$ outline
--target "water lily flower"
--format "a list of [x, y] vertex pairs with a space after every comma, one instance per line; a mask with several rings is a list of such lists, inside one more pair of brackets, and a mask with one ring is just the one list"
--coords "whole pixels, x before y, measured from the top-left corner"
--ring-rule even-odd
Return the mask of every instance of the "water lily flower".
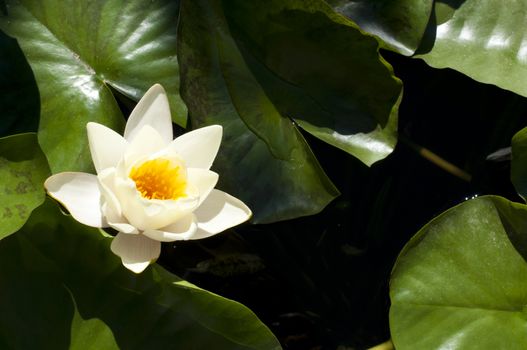
[[222, 135], [222, 126], [216, 125], [200, 128], [173, 139], [170, 111], [166, 94], [161, 85], [156, 84], [148, 90], [132, 112], [125, 127], [124, 137], [103, 125], [91, 122], [87, 124], [90, 151], [97, 175], [77, 172], [58, 173], [48, 178], [44, 185], [49, 194], [65, 206], [76, 220], [86, 225], [99, 228], [112, 227], [119, 232], [112, 241], [111, 250], [121, 258], [123, 265], [138, 274], [159, 257], [161, 242], [207, 238], [245, 221], [252, 215], [250, 209], [237, 198], [214, 188], [218, 180], [218, 174], [209, 170], [218, 151]]

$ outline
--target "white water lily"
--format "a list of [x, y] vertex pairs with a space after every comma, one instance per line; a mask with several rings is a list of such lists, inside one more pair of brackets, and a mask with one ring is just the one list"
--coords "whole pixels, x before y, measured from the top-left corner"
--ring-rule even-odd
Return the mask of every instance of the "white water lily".
[[90, 150], [97, 175], [75, 172], [59, 173], [48, 178], [44, 185], [50, 195], [64, 205], [76, 220], [86, 225], [99, 228], [112, 227], [120, 232], [112, 241], [111, 250], [121, 258], [123, 265], [138, 274], [159, 257], [161, 242], [207, 238], [245, 221], [251, 216], [251, 211], [244, 203], [230, 195], [214, 188], [218, 180], [218, 174], [209, 170], [218, 151], [222, 135], [222, 126], [214, 125], [192, 131], [173, 140], [173, 134], [169, 106], [165, 91], [160, 85], [156, 84], [141, 99], [129, 117], [123, 137], [111, 129], [96, 123], [88, 123], [87, 127]]

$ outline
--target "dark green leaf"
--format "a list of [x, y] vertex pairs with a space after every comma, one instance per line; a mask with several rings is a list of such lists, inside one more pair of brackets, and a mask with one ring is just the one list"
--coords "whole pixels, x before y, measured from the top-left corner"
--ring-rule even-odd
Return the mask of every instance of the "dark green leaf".
[[382, 39], [387, 46], [389, 48], [404, 55], [412, 55], [419, 45], [429, 20], [432, 9], [433, 0], [402, 0], [397, 1], [389, 0], [326, 0], [334, 9], [334, 10], [351, 19], [360, 26], [362, 30], [375, 35]]
[[39, 141], [49, 161], [53, 172], [72, 170], [86, 171], [92, 169], [85, 129], [87, 121], [96, 121], [119, 131], [123, 126], [123, 119], [109, 86], [137, 101], [153, 83], [160, 83], [167, 89], [174, 120], [181, 125], [185, 124], [186, 110], [178, 94], [179, 81], [176, 54], [176, 25], [178, 13], [178, 2], [168, 0], [147, 2], [138, 0], [131, 1], [117, 0], [105, 1], [45, 0], [41, 1], [21, 0], [6, 0], [8, 16], [0, 17], [0, 28], [18, 40], [35, 74], [41, 98], [41, 117], [39, 129]]
[[525, 349], [527, 342], [527, 222], [527, 207], [499, 197], [483, 197], [468, 201], [445, 212], [422, 228], [406, 246], [400, 255], [394, 268], [390, 285], [392, 306], [390, 312], [390, 326], [393, 341], [397, 349], [511, 349]]
[[422, 58], [431, 66], [437, 68], [451, 68], [459, 71], [478, 81], [495, 85], [527, 97], [527, 41], [524, 35], [525, 19], [527, 12], [527, 4], [526, 0], [516, 1], [486, 0], [454, 0], [436, 2], [436, 17], [420, 49], [417, 57]]
[[39, 92], [31, 69], [16, 41], [0, 31], [0, 108], [2, 115], [2, 119], [0, 125], [0, 136], [6, 136], [12, 134], [37, 131], [40, 111]]
[[[361, 33], [354, 23], [337, 14], [323, 1], [252, 1], [235, 0], [223, 1], [225, 14], [234, 40], [232, 50], [240, 50], [248, 67], [280, 114], [281, 119], [292, 118], [305, 130], [324, 141], [353, 155], [369, 166], [391, 153], [396, 142], [397, 116], [398, 99], [401, 93], [401, 83], [393, 75], [392, 68], [378, 55], [378, 42], [372, 37]], [[256, 114], [244, 113], [246, 109], [240, 108], [240, 116], [251, 129], [274, 149], [282, 146], [282, 140], [274, 138], [275, 131], [262, 122], [263, 118]], [[223, 69], [227, 81], [234, 81], [239, 76], [234, 71], [242, 62], [225, 61], [232, 63]], [[232, 96], [236, 93], [232, 83], [230, 91]], [[246, 107], [257, 109], [254, 104]], [[234, 101], [237, 108], [241, 103]], [[263, 109], [263, 117], [267, 115]]]
[[512, 142], [512, 149], [511, 172], [511, 178], [512, 182], [516, 189], [519, 195], [525, 200], [527, 199], [527, 128], [524, 128], [514, 135]]
[[2, 179], [0, 189], [0, 239], [1, 239], [15, 232], [24, 225], [33, 210], [44, 202], [45, 196], [43, 183], [50, 173], [49, 168], [44, 155], [38, 146], [36, 134], [32, 133], [4, 137], [0, 139], [0, 179]]
[[0, 242], [0, 344], [4, 343], [13, 348], [34, 349], [64, 349], [86, 343], [94, 347], [101, 343], [100, 349], [113, 348], [114, 342], [122, 349], [280, 349], [280, 345], [269, 330], [245, 306], [198, 288], [176, 277], [158, 266], [153, 266], [140, 275], [136, 275], [124, 268], [119, 259], [110, 250], [111, 238], [101, 234], [97, 230], [83, 226], [60, 214], [53, 203], [47, 202], [35, 211], [29, 221], [19, 233]]
[[[306, 142], [291, 120], [280, 115], [244, 62], [243, 58], [230, 34], [219, 1], [184, 1], [182, 5], [178, 48], [182, 71], [182, 95], [188, 105], [194, 127], [209, 124], [221, 124], [224, 128], [223, 142], [214, 166], [220, 175], [220, 187], [245, 201], [253, 209], [255, 222], [271, 222], [317, 213], [339, 193], [323, 172]], [[264, 134], [263, 139], [254, 129], [260, 129]], [[243, 123], [250, 119], [252, 123]]]

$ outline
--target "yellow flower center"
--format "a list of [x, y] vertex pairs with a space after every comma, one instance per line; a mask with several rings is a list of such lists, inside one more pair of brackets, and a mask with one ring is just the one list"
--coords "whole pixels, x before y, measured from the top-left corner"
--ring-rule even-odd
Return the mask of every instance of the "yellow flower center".
[[164, 200], [169, 199], [173, 200], [186, 195], [186, 188], [187, 186], [185, 173], [180, 165], [174, 165], [169, 159], [158, 158], [144, 162], [138, 166], [133, 167], [130, 172], [129, 176], [135, 183], [137, 189], [143, 198]]

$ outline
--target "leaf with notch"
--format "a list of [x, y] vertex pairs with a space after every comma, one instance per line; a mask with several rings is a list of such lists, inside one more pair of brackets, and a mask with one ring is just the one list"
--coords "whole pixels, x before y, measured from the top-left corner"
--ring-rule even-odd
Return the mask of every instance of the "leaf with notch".
[[17, 39], [34, 72], [41, 96], [41, 116], [39, 130], [39, 141], [49, 161], [53, 173], [61, 171], [89, 171], [93, 169], [89, 153], [85, 128], [88, 121], [98, 122], [118, 131], [124, 127], [122, 115], [110, 87], [137, 101], [153, 83], [160, 83], [167, 89], [174, 121], [184, 126], [186, 119], [186, 108], [178, 95], [179, 71], [176, 55], [176, 26], [178, 15], [178, 2], [167, 0], [153, 2], [116, 0], [105, 1], [47, 0], [6, 0], [7, 15], [0, 16], [0, 29]]

